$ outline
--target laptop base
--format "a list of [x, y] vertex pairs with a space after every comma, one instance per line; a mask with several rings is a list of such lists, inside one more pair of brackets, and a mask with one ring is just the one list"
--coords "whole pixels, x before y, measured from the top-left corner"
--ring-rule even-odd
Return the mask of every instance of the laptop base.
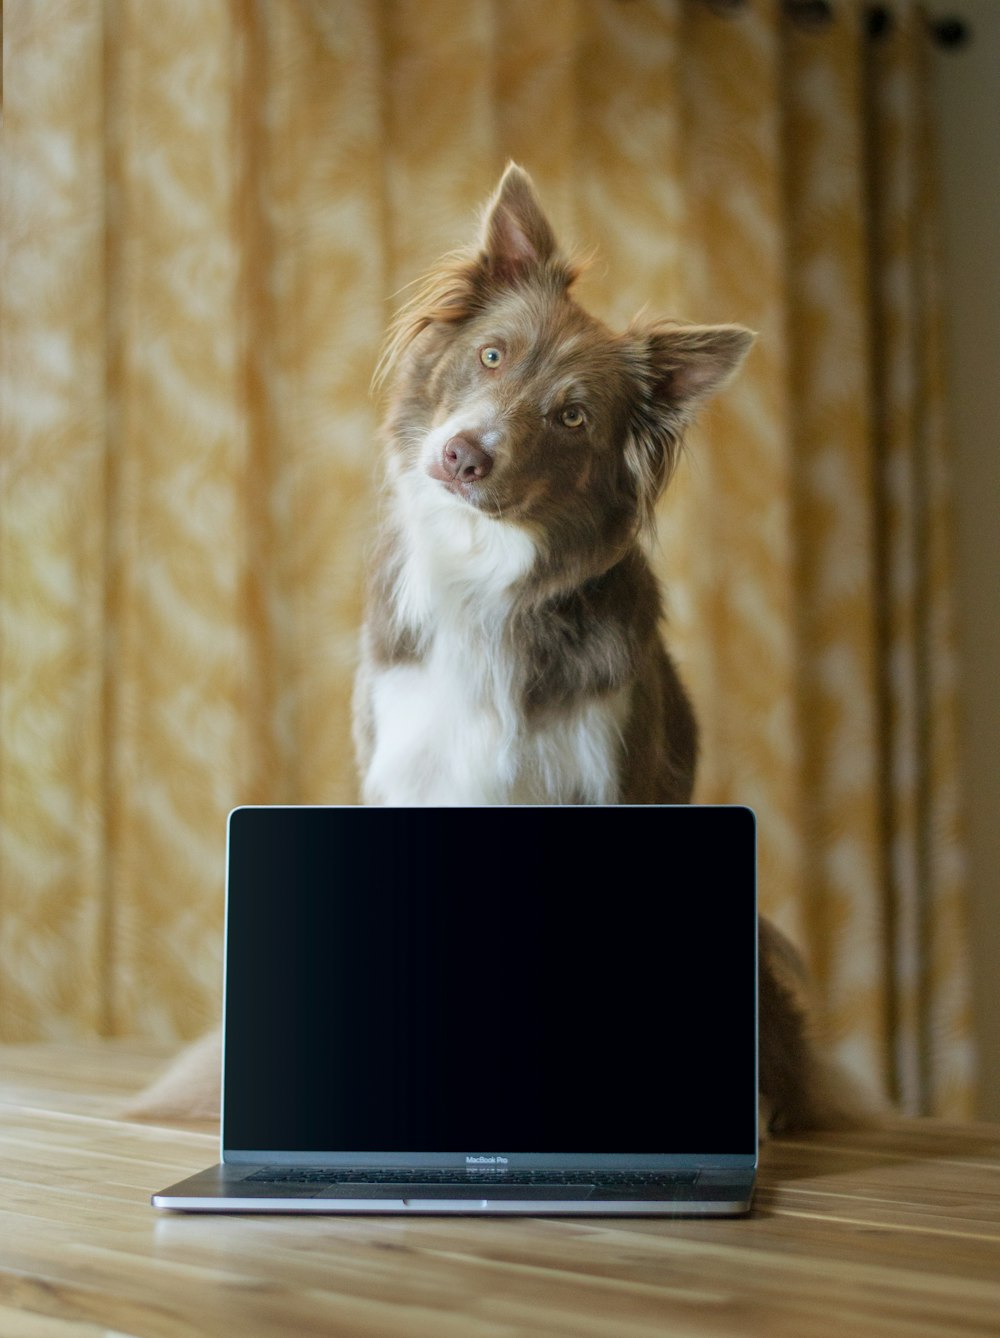
[[750, 1211], [754, 1174], [735, 1171], [700, 1179], [696, 1197], [687, 1186], [676, 1187], [669, 1199], [652, 1190], [633, 1187], [609, 1190], [595, 1185], [496, 1184], [476, 1186], [450, 1184], [301, 1184], [248, 1182], [246, 1165], [233, 1170], [220, 1164], [174, 1185], [151, 1197], [152, 1206], [173, 1211], [231, 1213], [445, 1213], [541, 1215], [607, 1215], [718, 1216], [744, 1215]]

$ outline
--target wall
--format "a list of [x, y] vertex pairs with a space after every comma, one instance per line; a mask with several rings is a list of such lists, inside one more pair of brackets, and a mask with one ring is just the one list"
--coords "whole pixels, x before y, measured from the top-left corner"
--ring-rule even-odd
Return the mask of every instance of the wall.
[[1000, 233], [1000, 5], [994, 0], [954, 0], [935, 6], [936, 15], [966, 19], [972, 38], [961, 50], [939, 52], [935, 59], [935, 95], [938, 111], [943, 192], [945, 255], [950, 296], [946, 305], [951, 407], [956, 449], [957, 567], [963, 752], [968, 824], [975, 1003], [980, 1061], [980, 1115], [1000, 1120], [1000, 852], [1000, 497]]

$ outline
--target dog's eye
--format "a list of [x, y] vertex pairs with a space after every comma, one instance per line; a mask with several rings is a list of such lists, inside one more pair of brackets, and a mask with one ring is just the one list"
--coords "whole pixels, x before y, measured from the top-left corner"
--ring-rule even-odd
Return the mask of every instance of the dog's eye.
[[480, 350], [479, 354], [480, 360], [484, 366], [492, 369], [498, 367], [502, 361], [503, 357], [502, 350], [494, 346], [486, 346]]
[[564, 409], [560, 415], [560, 422], [566, 427], [572, 429], [577, 429], [583, 426], [585, 422], [585, 416], [581, 408], [575, 405], [571, 405]]

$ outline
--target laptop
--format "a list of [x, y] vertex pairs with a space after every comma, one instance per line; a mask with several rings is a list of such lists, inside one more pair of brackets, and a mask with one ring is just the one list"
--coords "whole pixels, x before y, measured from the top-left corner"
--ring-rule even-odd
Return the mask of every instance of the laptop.
[[757, 1162], [756, 843], [754, 814], [747, 807], [685, 805], [450, 808], [240, 807], [228, 816], [221, 1162], [151, 1197], [157, 1208], [200, 1212], [732, 1215], [749, 1211]]

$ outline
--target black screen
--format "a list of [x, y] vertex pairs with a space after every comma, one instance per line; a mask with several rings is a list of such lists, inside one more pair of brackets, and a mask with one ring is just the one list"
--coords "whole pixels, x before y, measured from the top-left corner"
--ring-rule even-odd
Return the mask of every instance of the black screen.
[[571, 1153], [753, 1153], [755, 1137], [755, 838], [753, 814], [746, 808], [684, 806], [437, 809], [245, 808], [231, 814], [226, 1001], [225, 1146], [229, 1150]]

